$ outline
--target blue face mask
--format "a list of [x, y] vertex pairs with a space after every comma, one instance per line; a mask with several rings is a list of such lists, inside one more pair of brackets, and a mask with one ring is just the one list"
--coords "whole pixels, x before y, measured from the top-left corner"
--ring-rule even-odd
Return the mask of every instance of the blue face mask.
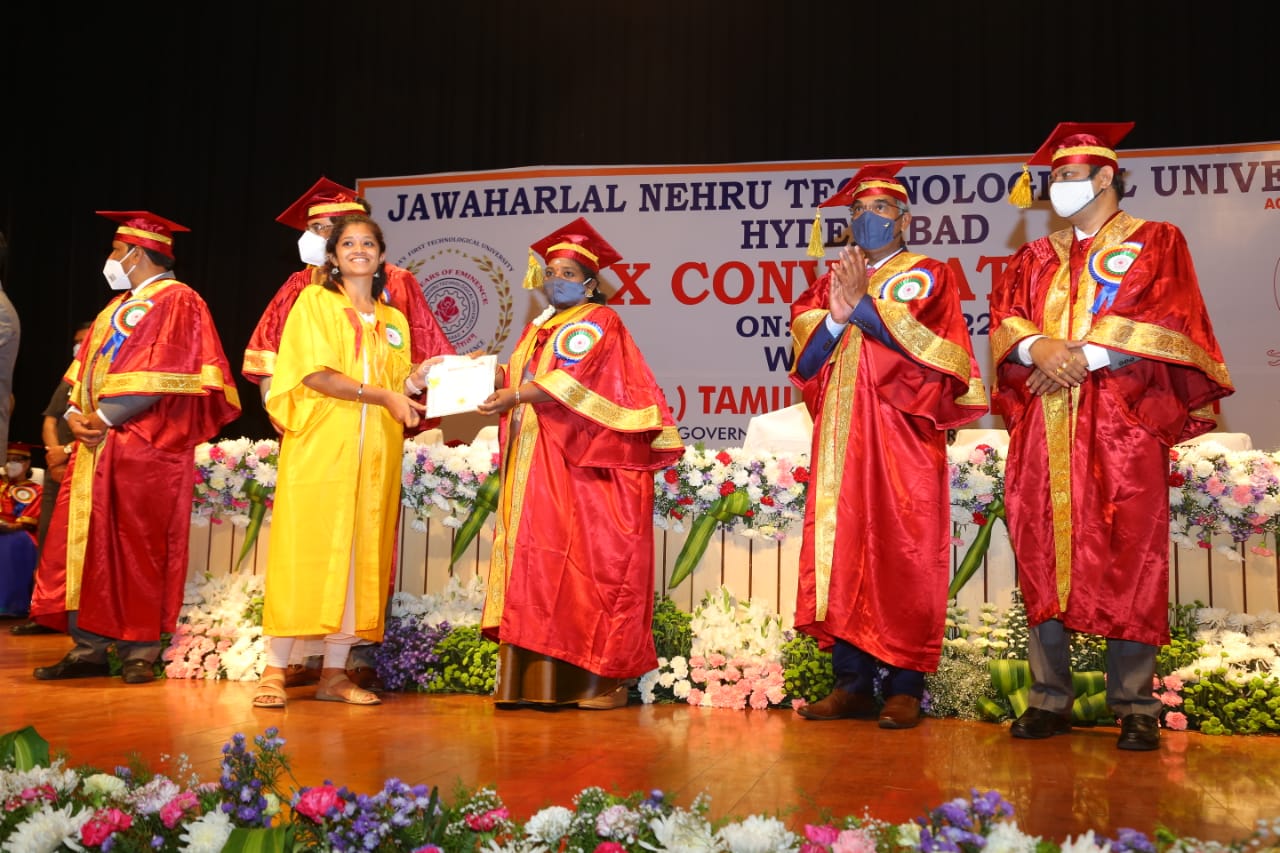
[[897, 220], [887, 219], [867, 211], [851, 221], [851, 226], [854, 242], [863, 249], [869, 251], [875, 251], [889, 244], [894, 236], [895, 224]]
[[544, 287], [550, 287], [550, 302], [558, 309], [569, 308], [583, 301], [586, 291], [586, 284], [589, 279], [582, 282], [572, 281], [556, 277], [545, 280]]

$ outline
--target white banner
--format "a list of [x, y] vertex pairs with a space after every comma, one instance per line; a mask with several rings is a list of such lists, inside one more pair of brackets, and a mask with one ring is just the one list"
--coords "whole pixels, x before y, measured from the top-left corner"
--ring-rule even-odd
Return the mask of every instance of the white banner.
[[[415, 272], [441, 325], [461, 354], [480, 348], [507, 359], [524, 325], [546, 305], [540, 292], [521, 289], [530, 244], [581, 215], [624, 256], [602, 276], [606, 292], [637, 340], [667, 395], [685, 441], [713, 448], [742, 445], [750, 418], [799, 401], [786, 375], [792, 359], [788, 306], [833, 260], [847, 223], [842, 207], [822, 210], [827, 259], [818, 262], [805, 255], [816, 206], [865, 161], [805, 162], [749, 164], [611, 167], [536, 167], [495, 171], [362, 179], [357, 188], [371, 203], [388, 241], [388, 260]], [[1184, 231], [1237, 394], [1221, 403], [1220, 429], [1251, 434], [1255, 448], [1280, 448], [1280, 142], [1236, 146], [1119, 152], [1128, 190], [1123, 209], [1139, 218], [1172, 221]], [[1008, 190], [1022, 169], [1019, 156], [915, 159], [899, 173], [912, 200], [911, 250], [947, 260], [960, 275], [975, 349], [990, 387], [988, 296], [993, 282], [1020, 243], [1065, 226], [1042, 200], [1025, 212], [1007, 203]], [[1045, 187], [1047, 169], [1032, 171], [1036, 194]], [[971, 427], [1001, 426], [990, 415]]]

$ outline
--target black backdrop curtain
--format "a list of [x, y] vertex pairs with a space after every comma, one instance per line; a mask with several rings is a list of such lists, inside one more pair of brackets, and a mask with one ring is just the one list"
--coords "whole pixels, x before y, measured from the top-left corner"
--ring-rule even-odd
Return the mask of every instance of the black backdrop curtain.
[[[10, 4], [0, 23], [8, 87], [0, 143], [0, 227], [10, 240], [10, 261], [0, 276], [23, 322], [11, 437], [39, 443], [40, 412], [70, 357], [70, 336], [76, 322], [91, 318], [110, 296], [100, 272], [115, 227], [94, 209], [148, 209], [192, 228], [176, 240], [177, 276], [205, 295], [237, 372], [248, 335], [272, 293], [298, 265], [294, 233], [273, 219], [322, 174], [351, 186], [358, 178], [534, 165], [703, 163], [1031, 153], [1059, 121], [1137, 121], [1122, 149], [1194, 146], [1280, 140], [1275, 98], [1278, 3], [1269, 3], [811, 2], [807, 0], [506, 0], [259, 3]], [[271, 436], [253, 386], [239, 379], [245, 413], [223, 435]], [[528, 235], [513, 235], [517, 255]]]

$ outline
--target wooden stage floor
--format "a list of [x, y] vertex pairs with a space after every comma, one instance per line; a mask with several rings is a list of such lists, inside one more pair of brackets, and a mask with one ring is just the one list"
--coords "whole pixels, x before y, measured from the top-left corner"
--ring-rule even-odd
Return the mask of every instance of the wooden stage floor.
[[518, 820], [546, 805], [567, 805], [581, 789], [595, 785], [617, 793], [657, 789], [685, 807], [700, 793], [709, 794], [711, 818], [778, 814], [796, 831], [826, 815], [869, 815], [904, 822], [972, 789], [998, 791], [1014, 806], [1014, 817], [1023, 831], [1060, 843], [1091, 829], [1111, 838], [1124, 826], [1149, 834], [1159, 825], [1181, 835], [1225, 843], [1251, 834], [1258, 820], [1280, 817], [1280, 737], [1165, 732], [1156, 752], [1125, 752], [1115, 749], [1116, 728], [1083, 729], [1044, 741], [1013, 740], [1006, 725], [926, 718], [915, 730], [889, 731], [864, 721], [807, 722], [789, 710], [742, 711], [636, 704], [612, 712], [497, 710], [486, 696], [386, 694], [380, 707], [356, 707], [313, 700], [313, 687], [292, 688], [286, 711], [251, 709], [252, 683], [173, 680], [131, 686], [114, 677], [41, 683], [31, 676], [32, 668], [57, 662], [71, 645], [64, 635], [14, 636], [7, 630], [14, 620], [0, 620], [0, 733], [30, 724], [74, 765], [88, 764], [108, 770], [136, 755], [158, 772], [170, 768], [161, 757], [185, 754], [202, 781], [216, 780], [222, 747], [237, 731], [251, 738], [271, 725], [279, 728], [299, 784], [314, 785], [328, 780], [371, 794], [389, 777], [437, 786], [449, 801], [457, 784], [494, 787]]

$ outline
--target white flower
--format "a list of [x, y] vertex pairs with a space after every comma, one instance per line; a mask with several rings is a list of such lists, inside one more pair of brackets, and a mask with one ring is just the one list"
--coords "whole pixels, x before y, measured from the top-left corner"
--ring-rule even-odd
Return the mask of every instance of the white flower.
[[4, 850], [8, 853], [51, 853], [66, 846], [73, 849], [81, 827], [91, 819], [94, 813], [92, 809], [84, 809], [78, 813], [74, 812], [74, 806], [70, 804], [58, 809], [46, 807], [34, 812], [18, 825], [5, 841]]
[[1015, 822], [1009, 821], [999, 821], [992, 828], [986, 838], [984, 853], [1034, 853], [1040, 840], [1039, 836], [1028, 836], [1020, 830]]
[[740, 822], [731, 823], [721, 828], [717, 834], [731, 853], [781, 853], [797, 849], [800, 839], [780, 821], [775, 818], [751, 816]]
[[645, 842], [641, 842], [641, 846], [649, 850], [685, 853], [716, 853], [720, 849], [709, 825], [699, 814], [676, 808], [671, 814], [650, 819], [649, 824], [660, 846], [655, 847]]
[[220, 853], [233, 829], [229, 816], [217, 808], [207, 812], [199, 818], [184, 824], [184, 830], [178, 838], [184, 843], [180, 849], [186, 853]]
[[114, 775], [99, 773], [88, 776], [84, 779], [83, 786], [85, 792], [92, 796], [99, 795], [104, 798], [115, 800], [122, 798], [128, 792], [128, 785], [124, 780]]
[[525, 825], [525, 833], [537, 841], [547, 844], [555, 844], [569, 832], [573, 819], [574, 811], [562, 806], [552, 806], [543, 809], [532, 816]]
[[1100, 844], [1096, 841], [1093, 830], [1089, 831], [1075, 839], [1069, 838], [1060, 846], [1060, 853], [1110, 853], [1110, 842], [1104, 841]]

